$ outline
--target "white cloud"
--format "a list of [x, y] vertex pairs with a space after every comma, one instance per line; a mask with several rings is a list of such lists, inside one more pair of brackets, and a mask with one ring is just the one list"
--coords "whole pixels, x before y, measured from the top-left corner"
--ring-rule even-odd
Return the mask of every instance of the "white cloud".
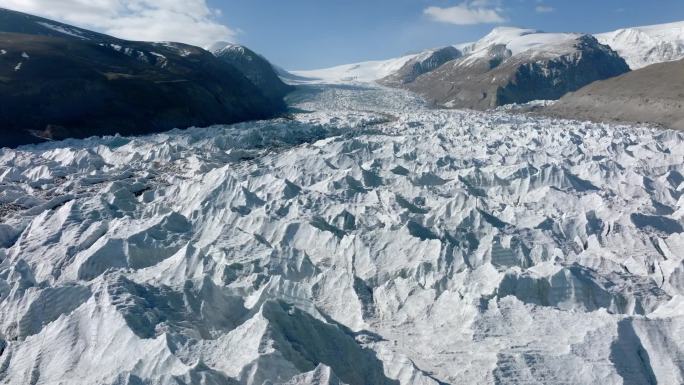
[[219, 40], [235, 41], [236, 31], [218, 22], [215, 18], [220, 15], [219, 11], [210, 9], [205, 0], [3, 0], [3, 7], [38, 15], [113, 35], [125, 39], [155, 41], [174, 41], [203, 46]]
[[554, 11], [555, 10], [553, 7], [545, 5], [538, 5], [537, 7], [536, 5], [535, 11], [538, 13], [549, 13]]
[[474, 0], [472, 1], [467, 1], [455, 6], [445, 8], [434, 6], [429, 7], [424, 10], [424, 14], [428, 15], [432, 20], [440, 22], [461, 25], [492, 24], [505, 22], [505, 18], [502, 15], [502, 9], [492, 6], [492, 2], [488, 0]]

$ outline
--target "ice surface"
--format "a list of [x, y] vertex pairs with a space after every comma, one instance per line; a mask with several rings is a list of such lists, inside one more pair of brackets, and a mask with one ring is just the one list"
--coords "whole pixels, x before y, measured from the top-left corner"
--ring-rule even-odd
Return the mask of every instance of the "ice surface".
[[17, 384], [529, 384], [679, 384], [684, 382], [684, 232], [682, 228], [684, 177], [684, 134], [651, 128], [557, 120], [512, 114], [502, 109], [487, 113], [428, 109], [419, 99], [403, 91], [352, 85], [310, 85], [290, 96], [297, 111], [291, 118], [165, 133], [135, 138], [111, 137], [61, 141], [0, 151], [0, 383]]

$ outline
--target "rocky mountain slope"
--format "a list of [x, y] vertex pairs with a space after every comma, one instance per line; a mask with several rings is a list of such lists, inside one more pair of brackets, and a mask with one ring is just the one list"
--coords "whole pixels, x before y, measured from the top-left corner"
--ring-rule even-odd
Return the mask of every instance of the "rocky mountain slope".
[[151, 43], [126, 41], [37, 17], [0, 8], [0, 146], [11, 146], [51, 139], [120, 133], [124, 135], [147, 133], [192, 126], [203, 126], [272, 117], [285, 109], [284, 101], [265, 95], [236, 68], [200, 48], [176, 43]]
[[573, 93], [567, 95], [552, 105], [544, 109], [544, 113], [575, 119], [586, 119], [602, 121], [648, 122], [660, 124], [672, 128], [684, 130], [684, 60], [655, 64], [618, 77], [599, 82], [593, 83]]
[[684, 139], [679, 133], [636, 127], [573, 122], [504, 113], [428, 109], [418, 98], [400, 89], [349, 86], [310, 86], [291, 96], [299, 113], [290, 118], [172, 132], [132, 138], [110, 137], [48, 143], [0, 152], [0, 384], [251, 385], [282, 384], [417, 385], [572, 384], [576, 385], [675, 384], [684, 383], [684, 212], [682, 206]]
[[444, 64], [453, 60], [460, 58], [463, 54], [457, 48], [451, 46], [427, 51], [413, 57], [404, 64], [401, 68], [389, 75], [379, 80], [379, 83], [394, 86], [400, 86], [412, 82], [422, 75], [438, 68]]
[[236, 68], [254, 84], [258, 87], [261, 92], [276, 103], [282, 100], [287, 94], [293, 90], [293, 87], [284, 83], [281, 79], [271, 63], [265, 58], [246, 47], [241, 45], [223, 42], [217, 42], [206, 49], [211, 52], [218, 58]]
[[632, 69], [638, 69], [653, 64], [684, 59], [684, 22], [657, 25], [622, 29], [612, 32], [594, 35], [600, 42], [608, 45], [616, 51], [625, 59]]
[[420, 76], [403, 86], [424, 96], [433, 104], [450, 108], [464, 108], [485, 109], [513, 103], [521, 103], [541, 99], [557, 99], [568, 92], [576, 90], [595, 81], [612, 77], [630, 71], [625, 61], [608, 47], [602, 45], [594, 38], [588, 35], [539, 33], [535, 31], [510, 28], [497, 28], [483, 39], [466, 48], [464, 57], [448, 62], [434, 70]]

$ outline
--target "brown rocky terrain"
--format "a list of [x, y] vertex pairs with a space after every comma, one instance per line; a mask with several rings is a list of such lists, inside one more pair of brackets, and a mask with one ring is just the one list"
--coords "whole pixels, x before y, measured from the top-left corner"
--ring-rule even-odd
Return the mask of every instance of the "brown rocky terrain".
[[544, 109], [543, 113], [561, 117], [599, 121], [643, 122], [654, 123], [677, 129], [684, 129], [684, 60], [655, 64], [620, 76], [591, 84], [573, 93], [567, 95], [554, 104]]

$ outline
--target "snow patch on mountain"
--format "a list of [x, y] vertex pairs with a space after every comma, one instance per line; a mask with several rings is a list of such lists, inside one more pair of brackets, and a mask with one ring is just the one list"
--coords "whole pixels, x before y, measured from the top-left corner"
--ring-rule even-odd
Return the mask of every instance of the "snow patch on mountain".
[[464, 54], [474, 54], [487, 50], [493, 46], [499, 45], [503, 45], [514, 55], [533, 50], [538, 53], [543, 54], [544, 52], [555, 53], [553, 48], [575, 40], [581, 36], [581, 34], [567, 33], [547, 33], [535, 30], [510, 27], [497, 27], [484, 37], [478, 41], [470, 45], [463, 48]]
[[203, 48], [217, 56], [222, 52], [227, 51], [233, 51], [244, 54], [245, 52], [245, 47], [241, 45], [227, 42], [220, 41]]
[[36, 23], [42, 26], [57, 32], [74, 37], [85, 40], [89, 40], [89, 37], [85, 36], [81, 30], [74, 28], [70, 28], [65, 25], [59, 25], [46, 22], [38, 22]]

